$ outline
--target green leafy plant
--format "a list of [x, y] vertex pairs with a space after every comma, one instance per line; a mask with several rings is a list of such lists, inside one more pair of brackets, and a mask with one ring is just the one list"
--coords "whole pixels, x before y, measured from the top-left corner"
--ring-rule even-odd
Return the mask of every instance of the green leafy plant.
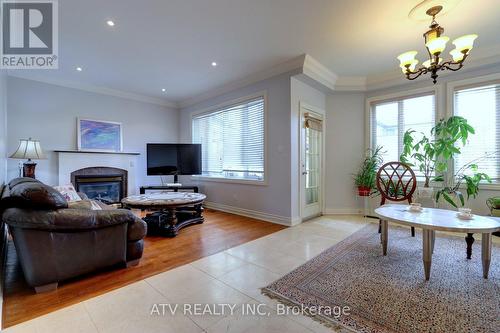
[[416, 131], [410, 129], [405, 132], [403, 138], [403, 150], [400, 157], [400, 161], [413, 167], [418, 167], [419, 171], [423, 173], [425, 181], [423, 187], [429, 187], [431, 179], [435, 173], [442, 174], [446, 172], [448, 168], [448, 161], [456, 154], [461, 153], [458, 143], [465, 147], [469, 134], [474, 134], [474, 130], [467, 122], [465, 118], [457, 116], [452, 116], [446, 120], [442, 119], [432, 128], [430, 138], [421, 132], [421, 138], [417, 140]]
[[379, 146], [374, 149], [368, 149], [366, 156], [358, 171], [354, 176], [354, 182], [356, 186], [371, 189], [375, 188], [376, 184], [376, 176], [379, 165], [383, 162], [382, 155], [382, 147]]
[[[455, 208], [458, 208], [457, 200], [463, 208], [465, 204], [465, 198], [460, 189], [463, 183], [465, 187], [468, 201], [470, 197], [477, 198], [480, 183], [485, 181], [491, 184], [491, 178], [486, 174], [478, 171], [478, 167], [475, 163], [475, 161], [466, 164], [457, 171], [454, 176], [454, 186], [446, 186], [436, 192], [435, 199], [437, 203], [441, 197]], [[489, 155], [484, 155], [486, 156], [479, 159], [485, 158]]]
[[[465, 200], [471, 197], [475, 198], [479, 191], [479, 186], [482, 181], [491, 182], [490, 177], [486, 174], [478, 171], [478, 165], [475, 163], [484, 158], [488, 158], [491, 153], [464, 165], [452, 177], [452, 185], [447, 184], [447, 175], [449, 161], [455, 156], [462, 153], [460, 148], [466, 146], [468, 138], [471, 134], [475, 134], [474, 128], [469, 124], [465, 118], [457, 116], [452, 116], [446, 120], [442, 119], [432, 128], [430, 139], [423, 132], [420, 139], [416, 139], [416, 131], [410, 129], [404, 133], [403, 140], [403, 151], [400, 157], [401, 161], [411, 166], [417, 166], [419, 170], [423, 173], [425, 180], [424, 187], [429, 187], [431, 180], [446, 184], [434, 194], [436, 203], [442, 198], [454, 207], [458, 207], [457, 202], [464, 206]], [[466, 190], [466, 198], [460, 190], [463, 184]]]

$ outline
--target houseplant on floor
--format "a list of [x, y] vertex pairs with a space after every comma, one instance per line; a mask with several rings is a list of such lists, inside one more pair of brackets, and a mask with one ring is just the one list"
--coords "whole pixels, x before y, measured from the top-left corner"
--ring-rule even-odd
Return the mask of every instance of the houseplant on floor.
[[354, 177], [354, 182], [357, 187], [359, 196], [365, 197], [370, 195], [372, 191], [376, 186], [376, 177], [378, 168], [382, 163], [382, 148], [383, 147], [379, 146], [374, 149], [367, 149], [367, 153], [366, 156]]

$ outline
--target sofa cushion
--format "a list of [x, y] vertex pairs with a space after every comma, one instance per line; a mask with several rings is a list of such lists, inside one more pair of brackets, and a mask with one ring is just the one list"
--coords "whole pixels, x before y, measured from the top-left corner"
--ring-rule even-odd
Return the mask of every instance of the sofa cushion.
[[15, 207], [37, 209], [45, 209], [54, 210], [68, 207], [68, 204], [64, 197], [57, 191], [53, 188], [40, 182], [21, 182], [10, 188], [10, 196], [8, 199], [8, 207]]
[[58, 186], [54, 186], [54, 189], [61, 193], [68, 202], [73, 202], [83, 200], [80, 196], [76, 191], [72, 184], [66, 184], [68, 185]]

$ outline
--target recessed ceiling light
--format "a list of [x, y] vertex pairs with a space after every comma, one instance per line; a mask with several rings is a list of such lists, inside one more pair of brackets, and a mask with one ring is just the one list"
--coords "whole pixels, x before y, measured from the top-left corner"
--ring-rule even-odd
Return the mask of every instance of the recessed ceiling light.
[[164, 88], [160, 89], [163, 91], [161, 92], [166, 92], [166, 89]]
[[82, 67], [76, 67], [76, 70], [80, 72], [83, 70]]
[[106, 23], [107, 25], [112, 27], [116, 25], [115, 24], [114, 21], [110, 20], [107, 20]]
[[216, 68], [217, 64], [216, 62], [212, 62], [211, 64], [214, 68], [215, 66]]

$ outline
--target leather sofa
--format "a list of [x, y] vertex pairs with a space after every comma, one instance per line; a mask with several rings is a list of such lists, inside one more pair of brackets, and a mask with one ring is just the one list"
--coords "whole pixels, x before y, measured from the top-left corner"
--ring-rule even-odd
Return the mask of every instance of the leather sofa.
[[57, 289], [58, 282], [103, 268], [121, 264], [129, 266], [138, 264], [143, 252], [144, 240], [147, 229], [146, 223], [128, 210], [115, 209], [100, 203], [101, 210], [91, 210], [92, 205], [84, 205], [90, 201], [83, 195], [79, 195], [84, 199], [76, 205], [70, 205], [60, 193], [51, 187], [31, 178], [16, 178], [7, 185], [0, 201], [3, 222], [8, 225], [27, 283], [34, 288], [37, 293]]

